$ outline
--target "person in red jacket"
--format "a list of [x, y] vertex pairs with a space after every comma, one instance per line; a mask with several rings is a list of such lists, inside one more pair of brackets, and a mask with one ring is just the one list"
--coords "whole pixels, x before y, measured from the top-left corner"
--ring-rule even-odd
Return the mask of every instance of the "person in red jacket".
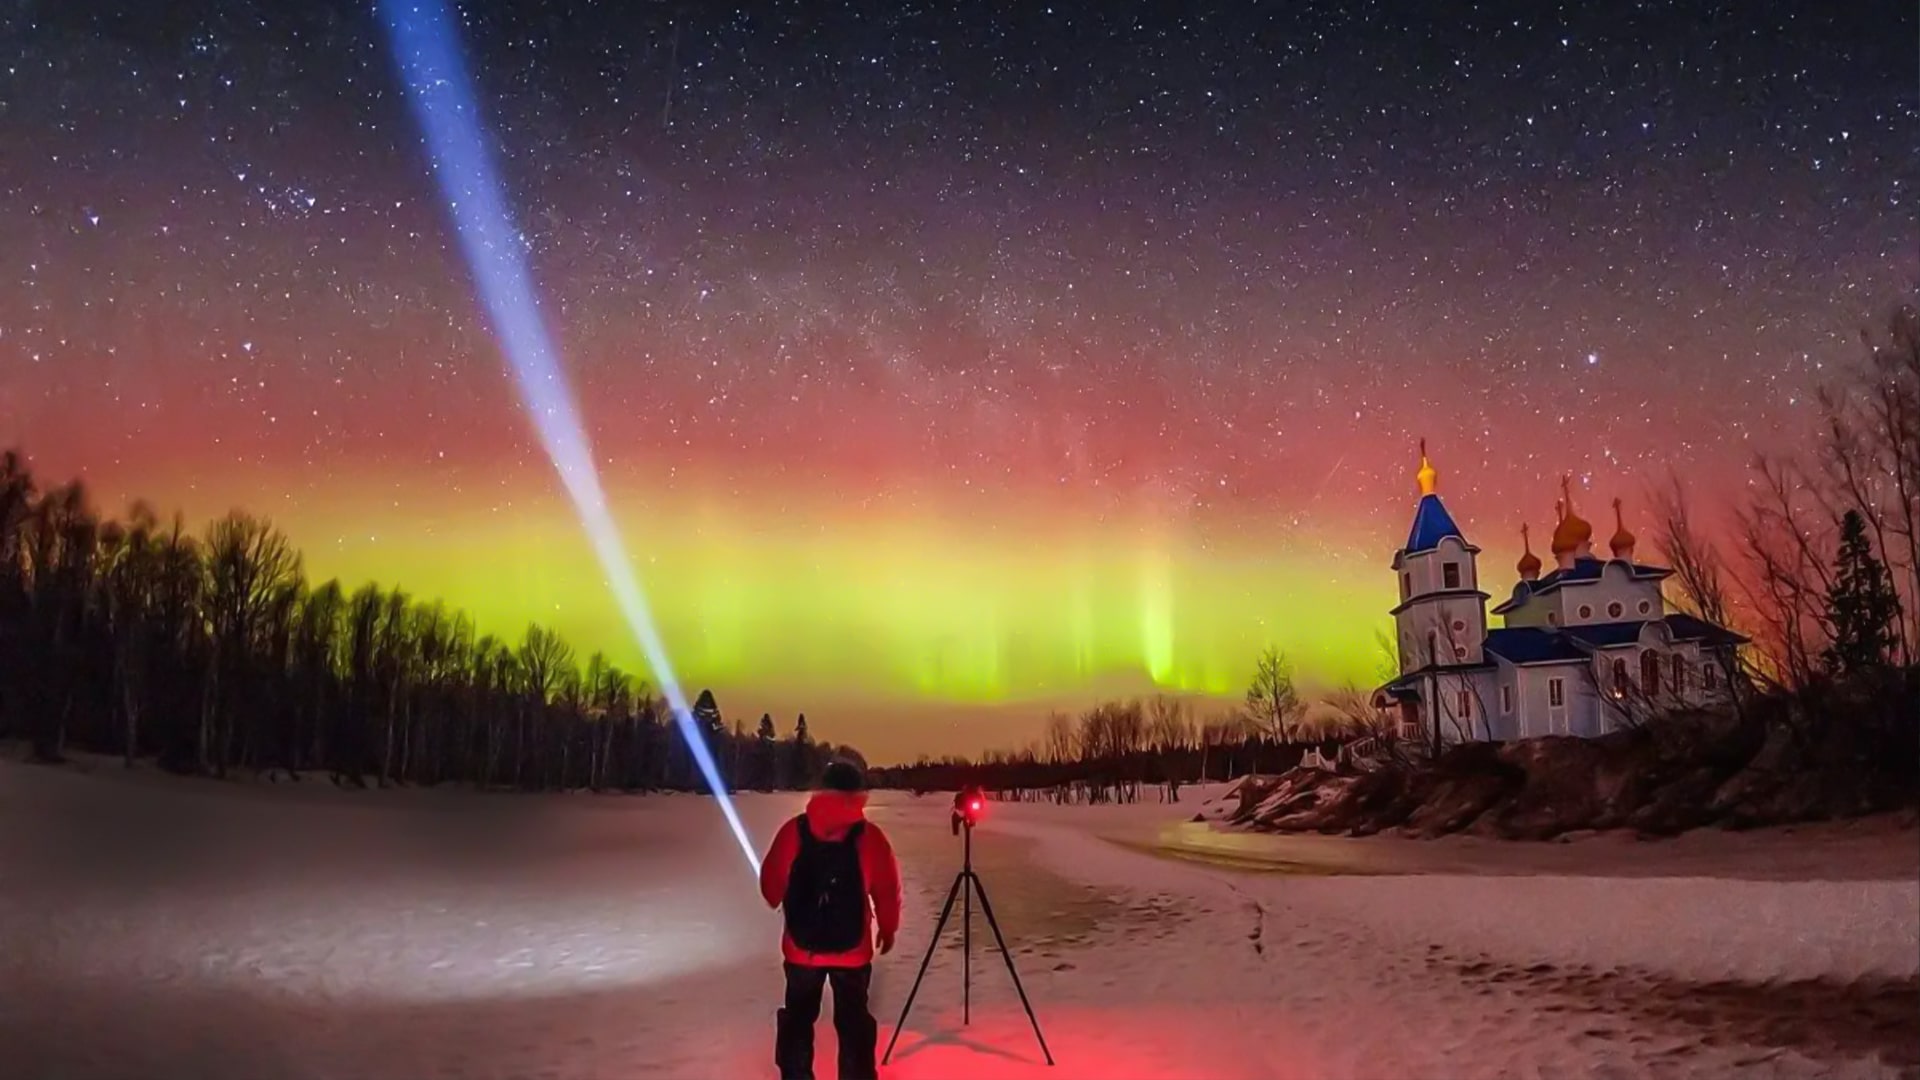
[[826, 982], [832, 982], [842, 1080], [868, 1080], [876, 1076], [877, 1025], [868, 1007], [876, 936], [881, 955], [892, 951], [901, 916], [901, 880], [896, 858], [884, 832], [865, 818], [865, 777], [851, 762], [833, 761], [823, 771], [821, 790], [813, 795], [804, 813], [782, 825], [760, 869], [761, 892], [769, 906], [784, 909], [782, 949], [786, 979], [785, 1004], [777, 1016], [775, 1059], [783, 1080], [812, 1080], [814, 1031]]

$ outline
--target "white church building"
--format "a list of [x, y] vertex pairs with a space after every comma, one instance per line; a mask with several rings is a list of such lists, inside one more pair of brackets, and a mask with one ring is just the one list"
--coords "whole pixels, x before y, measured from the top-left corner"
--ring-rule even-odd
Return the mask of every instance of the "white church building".
[[1401, 737], [1426, 744], [1472, 740], [1497, 741], [1548, 735], [1596, 736], [1663, 709], [1704, 705], [1725, 696], [1733, 653], [1747, 640], [1722, 627], [1665, 608], [1661, 584], [1673, 571], [1634, 559], [1635, 537], [1625, 528], [1615, 499], [1617, 530], [1609, 542], [1610, 559], [1592, 553], [1592, 527], [1575, 513], [1565, 480], [1551, 544], [1556, 566], [1544, 575], [1522, 525], [1523, 550], [1511, 596], [1491, 610], [1505, 625], [1488, 629], [1488, 593], [1481, 590], [1476, 548], [1467, 540], [1435, 492], [1437, 476], [1422, 445], [1418, 476], [1421, 494], [1407, 542], [1394, 558], [1400, 601], [1394, 610], [1399, 675], [1374, 692], [1374, 707], [1397, 714]]

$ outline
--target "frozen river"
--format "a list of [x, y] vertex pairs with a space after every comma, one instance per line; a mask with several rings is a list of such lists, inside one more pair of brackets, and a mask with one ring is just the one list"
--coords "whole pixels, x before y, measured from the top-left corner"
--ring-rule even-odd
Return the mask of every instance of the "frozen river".
[[[0, 1040], [8, 1078], [135, 1079], [770, 1077], [771, 1015], [778, 1002], [777, 923], [709, 801], [692, 797], [527, 797], [438, 792], [338, 792], [313, 784], [245, 787], [0, 765]], [[1909, 881], [1762, 882], [1696, 878], [1455, 875], [1303, 878], [1168, 861], [1106, 842], [1101, 833], [1144, 835], [1193, 808], [1088, 809], [1001, 806], [977, 839], [976, 858], [1060, 1066], [1046, 1070], [982, 922], [975, 925], [974, 1023], [960, 1025], [957, 936], [936, 960], [889, 1076], [1312, 1077], [1411, 1075], [1894, 1075], [1920, 1064], [1915, 975], [1920, 887]], [[875, 1007], [887, 1037], [959, 858], [941, 798], [882, 797], [872, 814], [893, 836], [907, 876], [907, 926], [876, 974]], [[743, 813], [762, 842], [802, 798], [748, 796]], [[820, 1075], [833, 1075], [823, 1028]]]

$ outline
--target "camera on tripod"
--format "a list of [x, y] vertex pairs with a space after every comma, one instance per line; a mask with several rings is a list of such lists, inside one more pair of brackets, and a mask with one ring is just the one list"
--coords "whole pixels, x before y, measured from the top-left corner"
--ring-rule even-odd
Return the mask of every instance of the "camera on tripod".
[[959, 900], [962, 908], [963, 1023], [970, 1023], [971, 999], [971, 933], [973, 900], [977, 898], [1048, 1066], [1055, 1064], [1031, 1004], [1027, 997], [984, 886], [972, 864], [972, 833], [987, 808], [983, 788], [969, 784], [956, 793], [951, 809], [951, 828], [956, 837], [965, 831], [962, 867], [953, 881], [918, 971], [882, 1060], [882, 1065], [888, 1063], [905, 1025], [944, 929]]
[[951, 817], [951, 828], [954, 835], [958, 836], [963, 826], [970, 829], [978, 824], [985, 812], [986, 801], [983, 790], [976, 786], [966, 786], [956, 793], [953, 803]]

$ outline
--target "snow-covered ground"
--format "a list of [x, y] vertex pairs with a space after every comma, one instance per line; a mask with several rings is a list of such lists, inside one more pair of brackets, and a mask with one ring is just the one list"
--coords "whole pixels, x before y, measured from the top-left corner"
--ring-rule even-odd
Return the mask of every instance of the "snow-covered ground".
[[[1881, 849], [1915, 843], [1910, 831], [1819, 858], [1820, 833], [1761, 842], [1746, 863], [1801, 867], [1798, 881], [1703, 855], [1712, 840], [1595, 854], [1602, 876], [1578, 876], [1579, 858], [1542, 872], [1490, 854], [1494, 874], [1478, 874], [1470, 849], [1450, 848], [1442, 865], [1409, 868], [1395, 846], [1246, 849], [1274, 864], [1344, 862], [1368, 875], [1258, 872], [1142, 851], [1156, 841], [1203, 848], [1207, 835], [1175, 827], [1195, 809], [1180, 807], [1073, 808], [998, 805], [976, 838], [976, 859], [1059, 1067], [1047, 1069], [982, 921], [975, 924], [973, 1023], [961, 1025], [958, 935], [936, 957], [888, 1077], [1091, 1077], [1880, 1076], [1920, 1068], [1920, 882]], [[102, 768], [91, 774], [0, 763], [0, 1074], [10, 1078], [688, 1078], [771, 1076], [771, 1018], [780, 994], [776, 915], [761, 907], [749, 873], [707, 799], [486, 796], [451, 792], [338, 792], [322, 785], [212, 785]], [[907, 928], [875, 977], [883, 1041], [889, 1034], [960, 856], [940, 797], [881, 796], [872, 814], [893, 835], [907, 874]], [[802, 802], [798, 796], [747, 796], [743, 813], [762, 840]], [[833, 1076], [831, 1027], [822, 1021], [819, 1075]]]

